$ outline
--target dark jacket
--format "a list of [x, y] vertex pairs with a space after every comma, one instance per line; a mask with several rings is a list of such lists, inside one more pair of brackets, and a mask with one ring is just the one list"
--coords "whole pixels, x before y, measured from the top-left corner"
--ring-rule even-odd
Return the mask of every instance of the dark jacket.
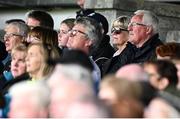
[[2, 74], [4, 70], [4, 67], [3, 60], [7, 57], [8, 53], [6, 50], [6, 48], [3, 42], [1, 40], [0, 42], [0, 74]]
[[121, 67], [127, 64], [134, 63], [142, 63], [149, 60], [153, 60], [157, 59], [156, 52], [156, 47], [162, 44], [164, 44], [160, 41], [158, 33], [152, 37], [146, 42], [144, 43], [142, 47], [138, 48], [135, 47], [135, 46], [128, 42], [127, 46], [126, 47], [122, 52], [121, 54], [117, 56], [112, 58], [110, 62], [109, 60], [103, 67], [103, 77], [105, 74], [114, 73]]
[[118, 55], [114, 57], [113, 57], [105, 62], [102, 69], [103, 73], [102, 72], [103, 76], [107, 74], [115, 73], [119, 68], [127, 64], [132, 63], [133, 63], [134, 57], [135, 57], [135, 53], [137, 48], [129, 42], [127, 42], [126, 48]]
[[163, 44], [159, 38], [159, 35], [157, 34], [155, 35], [148, 40], [148, 41], [143, 44], [143, 46], [137, 49], [134, 61], [136, 63], [142, 63], [149, 60], [155, 60], [157, 59], [156, 52], [156, 47]]
[[3, 94], [6, 94], [9, 88], [13, 85], [19, 82], [27, 80], [30, 80], [30, 77], [28, 73], [25, 73], [11, 80], [7, 81], [6, 82], [2, 87], [0, 92]]
[[104, 63], [105, 62], [112, 57], [115, 52], [114, 48], [111, 46], [110, 41], [110, 37], [107, 35], [106, 34], [100, 43], [99, 41], [99, 44], [97, 48], [92, 50], [90, 53], [90, 56], [92, 56], [94, 61], [95, 61], [95, 62], [99, 67], [101, 71], [102, 67], [102, 66]]

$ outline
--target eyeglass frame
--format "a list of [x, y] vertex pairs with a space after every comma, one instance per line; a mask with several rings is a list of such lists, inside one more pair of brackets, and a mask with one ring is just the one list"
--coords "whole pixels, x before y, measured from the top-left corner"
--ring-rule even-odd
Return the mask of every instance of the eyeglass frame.
[[17, 36], [24, 37], [24, 36], [19, 34], [13, 33], [8, 33], [10, 34], [5, 33], [4, 36], [4, 38], [9, 38], [10, 37]]
[[128, 24], [128, 27], [140, 25], [138, 26], [148, 26], [148, 25], [141, 23], [136, 22], [132, 22]]
[[[70, 34], [70, 38], [71, 37], [77, 36], [76, 35], [78, 32], [86, 36], [87, 37], [88, 37], [88, 33], [87, 35], [86, 33], [79, 30], [73, 29], [68, 32]], [[75, 34], [71, 34], [74, 32]], [[76, 32], [77, 33], [75, 33], [75, 32]]]

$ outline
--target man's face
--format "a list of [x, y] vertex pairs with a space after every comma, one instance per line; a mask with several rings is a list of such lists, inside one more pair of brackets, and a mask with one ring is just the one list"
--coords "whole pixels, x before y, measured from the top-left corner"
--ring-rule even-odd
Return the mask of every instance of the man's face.
[[85, 29], [83, 25], [79, 24], [76, 24], [73, 28], [70, 33], [70, 37], [69, 38], [68, 43], [70, 46], [70, 48], [75, 49], [81, 50], [84, 51], [88, 46], [89, 48], [89, 43], [90, 41], [87, 36], [86, 32], [85, 34]]
[[144, 70], [148, 73], [149, 77], [149, 81], [151, 85], [157, 89], [158, 89], [159, 85], [159, 81], [161, 77], [160, 76], [157, 71], [156, 66], [152, 64], [148, 64], [144, 65]]
[[128, 27], [129, 33], [129, 41], [135, 45], [138, 46], [141, 44], [142, 46], [142, 44], [146, 39], [148, 34], [147, 33], [147, 26], [142, 23], [142, 16], [138, 15], [134, 15], [136, 16], [133, 16], [130, 22]]
[[33, 18], [27, 18], [27, 23], [26, 24], [31, 27], [40, 26], [40, 22], [37, 20]]
[[6, 49], [7, 52], [11, 52], [12, 49], [17, 45], [21, 43], [23, 39], [21, 38], [23, 38], [19, 33], [18, 31], [20, 30], [15, 26], [11, 24], [10, 24], [6, 26], [5, 29], [5, 33], [4, 38]]

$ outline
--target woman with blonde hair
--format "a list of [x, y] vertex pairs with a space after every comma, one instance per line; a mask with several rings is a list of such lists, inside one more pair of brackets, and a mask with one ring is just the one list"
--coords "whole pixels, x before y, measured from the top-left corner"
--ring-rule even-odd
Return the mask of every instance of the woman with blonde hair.
[[51, 73], [54, 68], [55, 67], [47, 63], [47, 62], [49, 59], [54, 60], [59, 58], [59, 54], [56, 48], [49, 44], [35, 43], [33, 43], [29, 45], [28, 48], [26, 60], [27, 71], [31, 77], [33, 81], [34, 80], [41, 79], [47, 76]]

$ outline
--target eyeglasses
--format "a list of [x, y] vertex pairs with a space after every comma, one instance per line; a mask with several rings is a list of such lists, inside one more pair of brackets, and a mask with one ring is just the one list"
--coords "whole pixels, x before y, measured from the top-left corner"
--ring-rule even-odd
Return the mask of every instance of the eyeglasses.
[[127, 31], [129, 30], [123, 29], [119, 29], [121, 28], [117, 29], [113, 28], [111, 30], [111, 34], [119, 34], [123, 31]]
[[86, 33], [79, 30], [71, 30], [70, 32], [69, 30], [70, 37], [73, 37], [77, 35], [77, 33], [80, 33], [86, 36], [88, 36]]
[[22, 37], [22, 35], [14, 33], [11, 33], [7, 34], [7, 32], [4, 36], [4, 38], [8, 38], [16, 36], [18, 36]]
[[136, 25], [143, 26], [147, 26], [147, 25], [140, 23], [134, 22], [132, 22], [128, 24], [128, 27], [133, 26], [138, 26]]

